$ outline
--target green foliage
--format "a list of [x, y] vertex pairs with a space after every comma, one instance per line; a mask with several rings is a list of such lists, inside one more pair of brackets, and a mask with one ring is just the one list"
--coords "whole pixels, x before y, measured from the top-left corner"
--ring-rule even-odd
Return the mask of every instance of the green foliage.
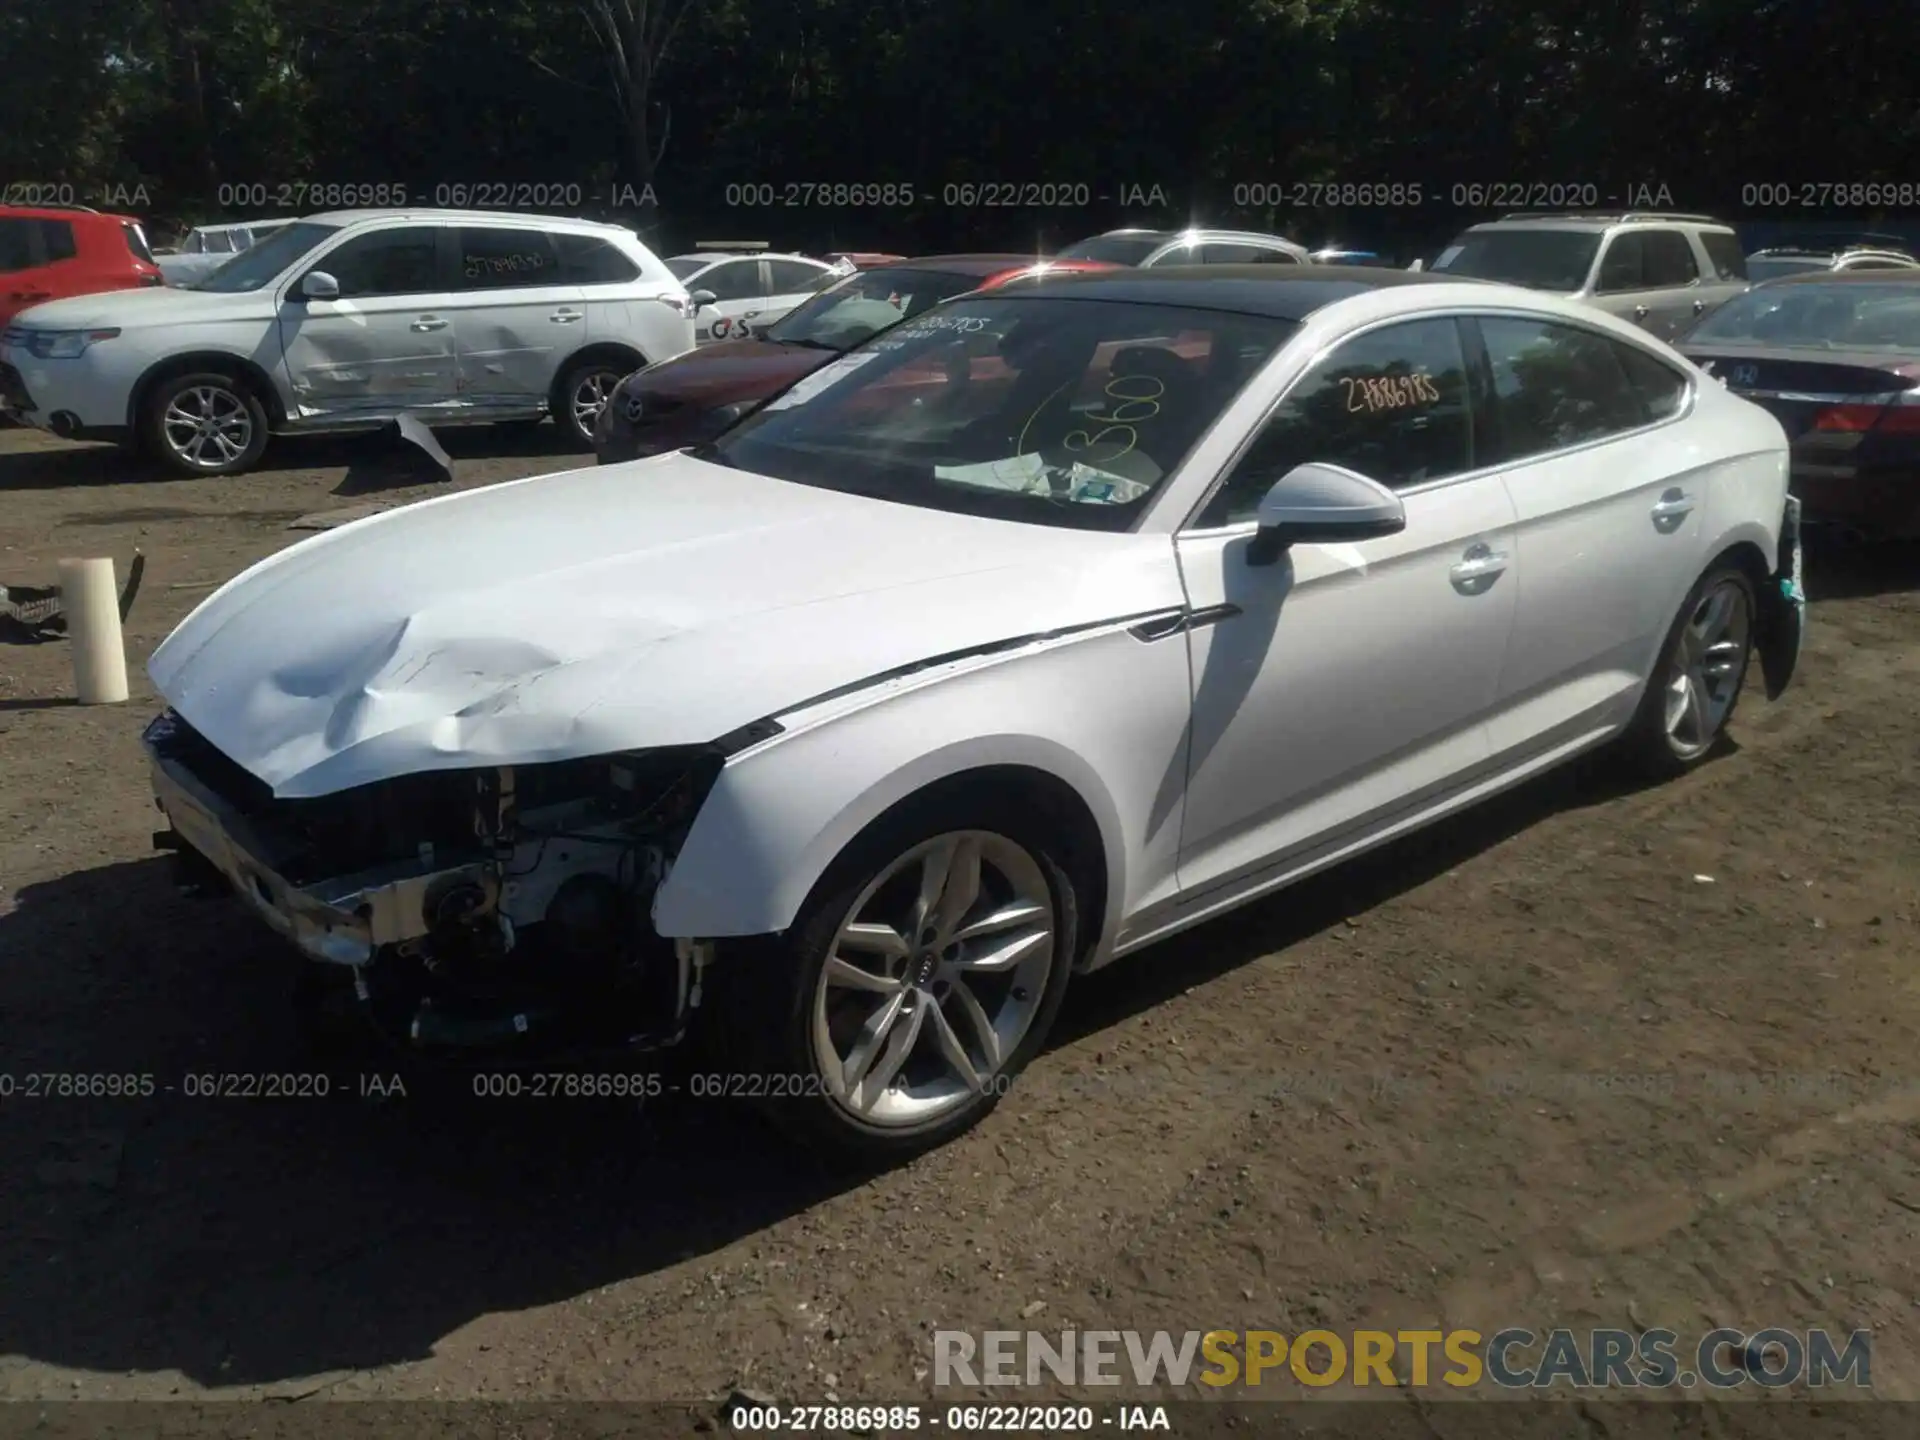
[[[1347, 212], [1340, 225], [1381, 239], [1450, 229], [1462, 218], [1447, 200], [1455, 181], [1592, 185], [1614, 197], [1628, 184], [1666, 185], [1674, 204], [1732, 212], [1746, 183], [1828, 180], [1920, 182], [1920, 115], [1907, 48], [1908, 0], [1625, 0], [1611, 8], [1560, 0], [971, 0], [230, 0], [9, 0], [0, 10], [0, 184], [59, 184], [84, 197], [144, 183], [154, 218], [206, 219], [301, 185], [401, 184], [426, 201], [454, 186], [515, 181], [580, 198], [576, 211], [615, 209], [615, 184], [652, 184], [660, 206], [636, 222], [792, 243], [906, 246], [1046, 243], [1120, 221], [1277, 224], [1317, 240], [1336, 217], [1234, 206], [1235, 186], [1387, 181], [1424, 186], [1426, 204]], [[729, 185], [911, 183], [921, 202], [900, 209], [729, 206]], [[948, 206], [952, 181], [1084, 185], [1103, 200], [1082, 211]], [[1162, 189], [1164, 208], [1123, 205], [1127, 186]]]

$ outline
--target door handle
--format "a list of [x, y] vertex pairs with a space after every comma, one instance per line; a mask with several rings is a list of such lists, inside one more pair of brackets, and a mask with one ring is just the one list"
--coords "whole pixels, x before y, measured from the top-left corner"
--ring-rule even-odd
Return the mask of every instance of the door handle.
[[1694, 314], [1698, 315], [1703, 313], [1706, 307], [1706, 301], [1696, 299], [1692, 303], [1692, 309]]
[[422, 316], [412, 323], [411, 329], [416, 332], [423, 332], [434, 331], [446, 328], [448, 323], [446, 320], [432, 316]]
[[1695, 507], [1694, 501], [1682, 491], [1673, 489], [1664, 493], [1658, 502], [1652, 507], [1651, 515], [1657, 527], [1670, 528], [1692, 512]]
[[552, 323], [562, 324], [575, 322], [583, 318], [583, 312], [577, 310], [563, 309], [551, 313], [549, 318]]
[[1633, 310], [1633, 314], [1636, 321], [1644, 321], [1647, 317], [1649, 313], [1648, 307], [1644, 305], [1636, 305]]
[[1475, 544], [1468, 549], [1462, 559], [1450, 569], [1450, 579], [1455, 588], [1463, 593], [1479, 594], [1509, 566], [1509, 556], [1503, 552], [1496, 552], [1484, 544]]

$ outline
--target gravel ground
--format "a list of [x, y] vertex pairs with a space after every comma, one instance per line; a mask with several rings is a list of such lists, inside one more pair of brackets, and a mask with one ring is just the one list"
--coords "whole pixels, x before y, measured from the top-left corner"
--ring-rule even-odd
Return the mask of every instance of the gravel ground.
[[[0, 1399], [660, 1399], [706, 1406], [738, 1385], [791, 1401], [936, 1399], [928, 1377], [934, 1328], [1401, 1328], [1624, 1325], [1871, 1328], [1876, 1394], [1920, 1399], [1920, 1245], [1920, 930], [1916, 706], [1920, 693], [1920, 559], [1896, 552], [1816, 556], [1812, 633], [1796, 688], [1777, 705], [1750, 693], [1725, 756], [1679, 784], [1624, 794], [1588, 767], [1548, 777], [1469, 816], [1136, 957], [1075, 987], [1053, 1046], [985, 1126], [936, 1154], [879, 1176], [836, 1176], [728, 1107], [670, 1097], [647, 1103], [363, 1098], [364, 1063], [334, 1070], [327, 1100], [189, 1099], [186, 1076], [303, 1069], [277, 944], [227, 906], [177, 899], [149, 842], [155, 820], [136, 740], [155, 700], [137, 664], [215, 583], [299, 536], [289, 523], [320, 510], [437, 492], [398, 441], [282, 443], [263, 472], [231, 481], [159, 481], [111, 452], [0, 430], [0, 583], [51, 584], [61, 555], [146, 553], [146, 583], [128, 626], [135, 695], [127, 707], [71, 707], [66, 645], [0, 647], [0, 1070], [153, 1076], [145, 1099], [0, 1098]], [[548, 430], [512, 438], [479, 430], [446, 437], [463, 487], [571, 467]]]

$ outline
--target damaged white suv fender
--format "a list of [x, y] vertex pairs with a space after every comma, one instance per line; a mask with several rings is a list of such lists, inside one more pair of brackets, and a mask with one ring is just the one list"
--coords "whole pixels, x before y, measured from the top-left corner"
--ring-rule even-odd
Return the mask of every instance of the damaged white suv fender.
[[1071, 976], [1292, 883], [1604, 743], [1645, 772], [1675, 775], [1713, 756], [1753, 668], [1772, 698], [1791, 681], [1802, 632], [1797, 530], [1780, 425], [1629, 325], [1545, 295], [1382, 270], [1200, 266], [1047, 278], [934, 306], [810, 374], [707, 446], [452, 495], [354, 523], [270, 557], [211, 596], [157, 651], [149, 671], [170, 708], [146, 732], [155, 792], [185, 882], [231, 893], [354, 991], [388, 1037], [424, 1051], [539, 1064], [586, 1047], [647, 1051], [700, 1032], [726, 1051], [725, 1084], [780, 1106], [795, 1129], [841, 1146], [898, 1154], [977, 1123], [1043, 1046]]

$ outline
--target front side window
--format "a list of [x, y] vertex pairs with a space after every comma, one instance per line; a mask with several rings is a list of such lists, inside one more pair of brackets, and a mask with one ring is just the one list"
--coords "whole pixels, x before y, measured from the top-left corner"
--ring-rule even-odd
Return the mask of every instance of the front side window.
[[1029, 523], [1111, 531], [1126, 530], [1246, 382], [1298, 329], [1294, 321], [1132, 302], [1069, 300], [1033, 293], [956, 299], [896, 325], [800, 381], [695, 456], [781, 479], [902, 503]]
[[757, 298], [765, 293], [760, 274], [760, 262], [756, 260], [739, 260], [721, 264], [701, 274], [692, 283], [692, 289], [709, 291], [720, 302]]
[[1699, 272], [1691, 244], [1682, 232], [1670, 230], [1655, 230], [1646, 233], [1644, 239], [1644, 280], [1647, 288], [1676, 288], [1692, 284], [1699, 279]]
[[1438, 256], [1431, 268], [1435, 273], [1507, 283], [1524, 287], [1566, 293], [1577, 292], [1585, 285], [1602, 237], [1596, 232], [1531, 228], [1504, 230], [1468, 231]]
[[483, 227], [462, 227], [458, 232], [458, 283], [463, 290], [499, 290], [550, 286], [562, 283], [559, 262], [551, 234], [542, 230]]
[[1716, 279], [1723, 281], [1743, 281], [1748, 279], [1746, 259], [1734, 234], [1723, 231], [1701, 231], [1700, 237]]
[[[336, 279], [342, 299], [356, 299], [412, 295], [444, 290], [438, 263], [438, 231], [427, 226], [376, 231], [350, 240], [322, 258], [316, 268]], [[266, 248], [264, 244], [245, 253], [235, 265]]]
[[1136, 268], [1144, 263], [1171, 237], [1159, 234], [1143, 235], [1110, 235], [1094, 237], [1061, 250], [1055, 258], [1092, 260]]
[[899, 268], [888, 268], [856, 273], [801, 305], [764, 333], [766, 340], [843, 351], [928, 309], [932, 305], [977, 287], [976, 277]]
[[1595, 288], [1597, 293], [1613, 293], [1637, 291], [1647, 288], [1645, 276], [1645, 235], [1640, 232], [1623, 232], [1612, 236], [1602, 261]]
[[1621, 357], [1625, 348], [1593, 332], [1578, 327], [1528, 319], [1488, 317], [1478, 321], [1491, 366], [1496, 427], [1485, 448], [1481, 463], [1508, 463], [1621, 434], [1648, 424], [1649, 412]]
[[1265, 493], [1292, 468], [1312, 462], [1344, 466], [1393, 488], [1406, 488], [1472, 469], [1471, 403], [1458, 324], [1446, 318], [1404, 322], [1369, 332], [1338, 346], [1297, 381], [1199, 517], [1203, 529], [1251, 521]]

